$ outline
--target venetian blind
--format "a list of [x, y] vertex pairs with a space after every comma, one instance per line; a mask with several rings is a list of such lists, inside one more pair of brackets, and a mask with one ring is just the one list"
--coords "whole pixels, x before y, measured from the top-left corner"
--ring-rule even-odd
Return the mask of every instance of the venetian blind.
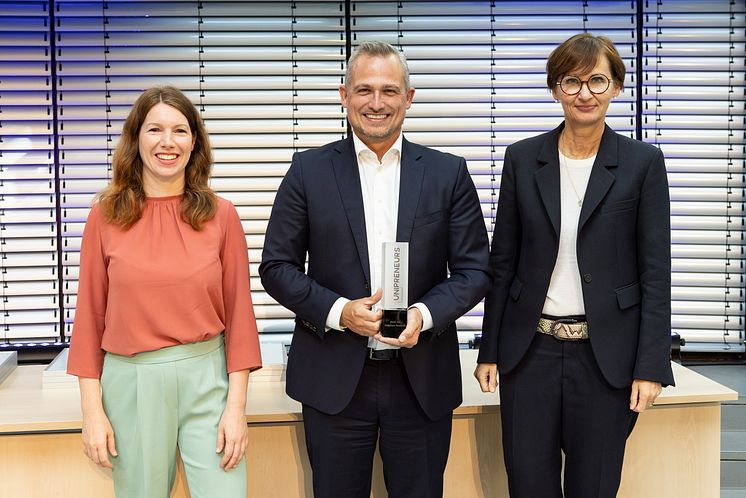
[[672, 328], [686, 339], [688, 348], [696, 350], [744, 351], [744, 229], [746, 114], [746, 1], [714, 0], [706, 2], [687, 0], [645, 1], [644, 37], [643, 139], [660, 146], [666, 156], [672, 201]]
[[[618, 133], [635, 136], [635, 91], [636, 11], [634, 2], [539, 2], [513, 1], [487, 2], [385, 2], [353, 1], [351, 16], [353, 46], [365, 40], [384, 40], [400, 48], [408, 57], [412, 85], [416, 90], [413, 104], [404, 123], [404, 136], [413, 141], [465, 157], [481, 201], [486, 226], [491, 238], [505, 147], [517, 140], [552, 129], [562, 121], [562, 111], [546, 88], [545, 66], [548, 55], [558, 43], [578, 32], [585, 30], [604, 34], [614, 40], [629, 69], [626, 90], [610, 105], [607, 121]], [[462, 342], [481, 330], [483, 307], [481, 303], [457, 322]]]
[[[541, 1], [457, 2], [438, 1], [258, 2], [220, 1], [33, 1], [0, 3], [0, 208], [0, 266], [3, 294], [3, 324], [0, 341], [45, 341], [69, 333], [74, 313], [80, 238], [92, 197], [109, 180], [111, 155], [126, 113], [142, 88], [167, 82], [184, 90], [200, 109], [210, 131], [216, 159], [213, 187], [236, 204], [247, 234], [251, 264], [253, 297], [262, 332], [291, 331], [292, 315], [263, 292], [256, 271], [274, 193], [295, 151], [345, 137], [346, 127], [337, 92], [344, 69], [348, 41], [353, 46], [365, 39], [382, 39], [400, 47], [409, 57], [416, 100], [404, 124], [410, 140], [465, 156], [480, 194], [486, 226], [491, 233], [505, 147], [516, 140], [553, 128], [561, 119], [561, 110], [544, 87], [544, 63], [553, 46], [583, 29], [613, 38], [629, 68], [625, 91], [609, 108], [608, 123], [619, 132], [655, 143], [666, 153], [672, 197], [674, 329], [689, 341], [687, 348], [743, 350], [744, 276], [744, 73], [746, 8], [744, 0]], [[481, 304], [458, 322], [464, 341], [480, 328]]]
[[76, 295], [80, 240], [93, 195], [105, 186], [109, 177], [112, 153], [129, 108], [142, 89], [157, 84], [171, 84], [185, 91], [199, 108], [210, 133], [215, 159], [212, 188], [235, 204], [244, 225], [249, 249], [252, 295], [261, 332], [292, 331], [292, 314], [264, 293], [257, 272], [265, 230], [275, 192], [288, 167], [293, 152], [343, 138], [346, 127], [337, 92], [345, 66], [344, 7], [343, 2], [231, 2], [202, 0], [198, 2], [154, 1], [55, 2], [58, 39], [57, 69], [59, 102], [61, 201], [65, 272], [64, 278], [66, 334], [71, 332]]
[[3, 2], [0, 21], [0, 290], [2, 294], [0, 321], [0, 342], [45, 341], [60, 340], [60, 317], [58, 255], [54, 146], [53, 85], [50, 66], [51, 52], [49, 2], [45, 1]]

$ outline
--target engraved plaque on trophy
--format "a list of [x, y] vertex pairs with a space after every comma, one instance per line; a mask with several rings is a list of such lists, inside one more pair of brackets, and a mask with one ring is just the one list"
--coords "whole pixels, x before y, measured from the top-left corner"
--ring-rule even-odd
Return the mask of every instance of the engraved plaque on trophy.
[[384, 337], [398, 337], [402, 331], [406, 328], [407, 322], [408, 294], [408, 242], [384, 242], [383, 246], [382, 285], [383, 292], [381, 304], [383, 311], [382, 328], [381, 332]]

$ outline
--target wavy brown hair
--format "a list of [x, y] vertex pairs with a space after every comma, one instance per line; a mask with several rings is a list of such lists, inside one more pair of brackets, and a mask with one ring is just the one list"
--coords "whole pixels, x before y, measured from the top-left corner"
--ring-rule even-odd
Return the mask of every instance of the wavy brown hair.
[[217, 209], [217, 197], [208, 184], [213, 162], [211, 147], [206, 129], [197, 109], [181, 91], [171, 86], [156, 86], [146, 90], [138, 97], [125, 121], [119, 142], [115, 150], [112, 162], [113, 175], [110, 184], [96, 196], [106, 220], [127, 229], [140, 219], [146, 198], [143, 183], [143, 162], [139, 152], [139, 134], [144, 121], [149, 111], [157, 104], [163, 103], [174, 108], [183, 114], [186, 118], [195, 142], [185, 172], [183, 199], [181, 215], [182, 219], [196, 230], [200, 230], [203, 223], [213, 218]]

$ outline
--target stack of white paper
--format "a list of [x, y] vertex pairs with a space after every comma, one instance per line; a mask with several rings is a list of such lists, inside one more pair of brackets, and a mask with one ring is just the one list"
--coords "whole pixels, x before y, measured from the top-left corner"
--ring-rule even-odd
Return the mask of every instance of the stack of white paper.
[[17, 351], [11, 351], [9, 352], [0, 352], [0, 384], [6, 378], [14, 371], [17, 366]]
[[42, 372], [42, 386], [44, 389], [51, 388], [77, 388], [77, 378], [66, 373], [68, 353], [68, 349], [64, 348]]
[[281, 342], [262, 342], [260, 346], [261, 350], [263, 366], [260, 370], [253, 372], [250, 376], [250, 382], [279, 381], [284, 380], [285, 367], [287, 356], [288, 345]]

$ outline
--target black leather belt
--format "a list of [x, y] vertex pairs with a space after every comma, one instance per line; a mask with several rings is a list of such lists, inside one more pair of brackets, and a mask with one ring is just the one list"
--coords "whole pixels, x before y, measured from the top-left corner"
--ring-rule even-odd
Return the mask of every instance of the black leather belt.
[[390, 360], [395, 359], [399, 357], [400, 349], [378, 349], [368, 348], [367, 358], [372, 360], [381, 361]]

